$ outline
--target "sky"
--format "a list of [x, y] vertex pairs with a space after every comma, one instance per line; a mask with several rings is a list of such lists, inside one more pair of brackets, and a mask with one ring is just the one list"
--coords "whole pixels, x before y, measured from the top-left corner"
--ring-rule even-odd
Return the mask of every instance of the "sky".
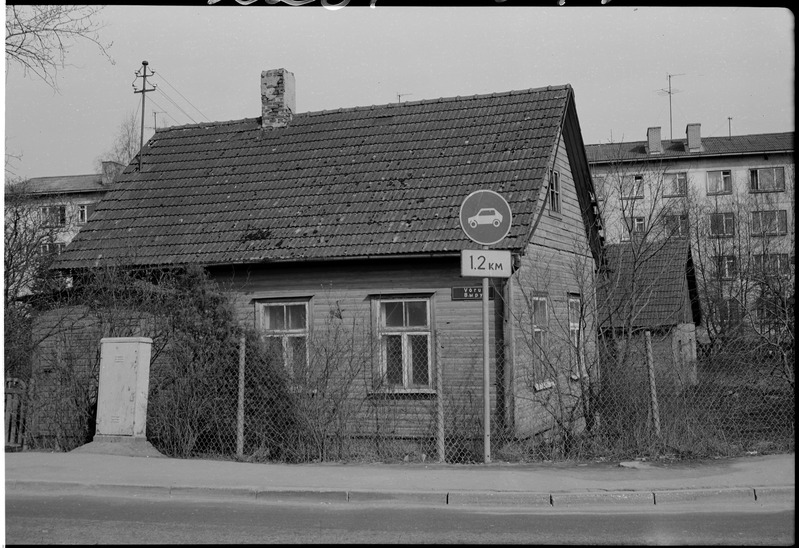
[[378, 0], [373, 8], [351, 5], [333, 11], [317, 3], [300, 7], [259, 2], [249, 6], [226, 1], [192, 6], [108, 5], [100, 14], [100, 40], [113, 43], [108, 50], [113, 63], [91, 43], [77, 43], [69, 50], [66, 67], [58, 70], [58, 93], [10, 62], [6, 67], [4, 133], [9, 174], [22, 178], [96, 173], [96, 159], [108, 150], [126, 116], [141, 116], [141, 79], [135, 75], [148, 61], [148, 87], [155, 83], [157, 90], [145, 94], [145, 139], [158, 127], [260, 117], [260, 75], [263, 70], [283, 67], [295, 75], [297, 111], [304, 112], [498, 92], [567, 84], [573, 87], [583, 140], [587, 144], [645, 140], [647, 127], [660, 126], [662, 138], [684, 139], [686, 124], [700, 122], [702, 137], [794, 131], [794, 17], [785, 8], [723, 7], [624, 7], [611, 4], [592, 7], [546, 6], [514, 6], [512, 2], [486, 3], [485, 7], [381, 7]]

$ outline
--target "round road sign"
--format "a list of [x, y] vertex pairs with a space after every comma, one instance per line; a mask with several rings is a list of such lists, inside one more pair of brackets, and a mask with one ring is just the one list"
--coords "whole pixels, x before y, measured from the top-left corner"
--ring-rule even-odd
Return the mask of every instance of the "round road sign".
[[502, 196], [492, 190], [479, 190], [470, 194], [463, 202], [460, 209], [460, 224], [465, 234], [476, 243], [483, 245], [492, 245], [498, 243], [506, 237], [511, 227], [512, 215], [509, 205]]

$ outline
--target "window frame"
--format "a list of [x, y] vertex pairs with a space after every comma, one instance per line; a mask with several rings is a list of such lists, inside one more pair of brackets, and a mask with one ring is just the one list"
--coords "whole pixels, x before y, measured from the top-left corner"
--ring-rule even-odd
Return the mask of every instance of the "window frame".
[[[752, 212], [751, 235], [760, 237], [767, 236], [782, 236], [787, 235], [788, 231], [787, 226], [787, 210], [781, 209], [776, 210], [758, 210]], [[764, 224], [763, 220], [764, 214], [774, 214], [774, 221], [775, 231], [769, 232]], [[756, 223], [760, 230], [756, 230]]]
[[[732, 171], [728, 169], [722, 170], [710, 170], [706, 172], [706, 191], [708, 196], [731, 194], [732, 192]], [[723, 185], [723, 189], [711, 189], [711, 176], [714, 174], [720, 174], [719, 182]]]
[[[641, 174], [636, 174], [634, 175], [625, 175], [621, 177], [620, 196], [620, 200], [638, 200], [644, 198], [644, 176]], [[631, 178], [632, 180], [632, 184], [627, 184]]]
[[[749, 168], [749, 193], [755, 193], [783, 192], [786, 190], [785, 175], [785, 166], [769, 166], [771, 167]], [[772, 180], [775, 186], [772, 188], [756, 188], [761, 186], [760, 171], [772, 171]], [[777, 176], [778, 169], [781, 173], [781, 177]]]
[[[373, 305], [378, 345], [377, 374], [373, 380], [372, 391], [387, 393], [427, 394], [435, 393], [434, 356], [433, 301], [431, 295], [378, 295], [373, 297]], [[426, 338], [427, 384], [413, 384], [414, 357], [412, 337], [422, 337]], [[400, 337], [402, 383], [389, 383], [388, 376], [389, 361], [387, 337]], [[406, 325], [408, 315], [406, 303], [423, 302], [425, 306], [425, 325]], [[386, 303], [402, 303], [403, 325], [387, 325], [385, 307]]]
[[[545, 362], [547, 346], [549, 326], [549, 303], [548, 295], [542, 294], [537, 294], [530, 297], [531, 304], [530, 317], [530, 326], [531, 330], [533, 387], [535, 391], [539, 391], [548, 389], [554, 387], [554, 381], [548, 373], [545, 367]], [[543, 324], [537, 323], [538, 315], [535, 308], [537, 303], [543, 303]]]
[[[680, 213], [678, 214], [668, 214], [664, 215], [664, 226], [669, 237], [685, 238], [689, 236], [690, 227], [689, 224], [689, 217], [687, 213]], [[674, 230], [675, 226], [678, 230]]]
[[736, 278], [738, 274], [738, 270], [737, 257], [734, 255], [716, 255], [715, 260], [716, 266], [720, 279], [725, 280], [732, 280]]
[[550, 177], [547, 190], [549, 194], [549, 209], [550, 213], [561, 214], [562, 210], [561, 195], [561, 175], [559, 171], [554, 169], [550, 169]]
[[791, 261], [788, 253], [764, 253], [753, 255], [753, 264], [755, 271], [755, 275], [774, 276], [785, 276], [790, 274], [790, 269]]
[[[680, 171], [667, 174], [669, 178], [668, 184], [667, 186], [668, 192], [663, 194], [667, 198], [678, 197], [687, 197], [688, 181], [688, 175], [687, 171]], [[674, 191], [676, 187], [676, 192]]]
[[42, 216], [42, 220], [45, 226], [52, 227], [63, 228], [67, 226], [66, 205], [49, 205], [40, 207], [40, 213]]
[[[582, 296], [578, 293], [569, 293], [567, 296], [567, 309], [568, 315], [569, 337], [571, 344], [571, 351], [570, 376], [572, 380], [578, 380], [581, 378], [588, 378], [585, 361], [584, 330], [582, 325], [583, 315], [582, 316], [583, 305]], [[576, 318], [573, 308], [575, 304], [577, 305]]]
[[78, 204], [77, 219], [77, 224], [82, 225], [86, 224], [88, 221], [88, 219], [93, 211], [92, 204]]
[[[710, 217], [709, 236], [715, 238], [727, 238], [735, 236], [735, 212], [710, 212]], [[714, 217], [721, 220], [721, 226], [723, 227], [723, 231], [719, 233], [714, 232], [713, 228], [714, 224], [713, 220]], [[731, 223], [730, 227], [726, 226]], [[727, 222], [728, 218], [731, 222]]]
[[[646, 234], [646, 218], [643, 216], [632, 216], [624, 218], [625, 232], [623, 236], [626, 236], [625, 240], [629, 241], [638, 236]], [[636, 229], [640, 225], [640, 230]]]
[[[311, 334], [311, 298], [282, 298], [280, 299], [259, 299], [254, 302], [255, 306], [256, 327], [262, 339], [279, 339], [282, 351], [282, 365], [293, 387], [298, 387], [308, 382], [309, 378], [310, 358], [309, 345]], [[286, 318], [286, 308], [292, 306], [303, 306], [305, 319], [303, 328], [296, 328], [286, 327], [278, 329], [271, 329], [266, 327], [265, 320], [268, 308], [284, 306], [284, 318]], [[299, 338], [305, 338], [304, 350], [303, 371], [302, 379], [298, 379], [298, 373], [294, 368], [295, 361], [294, 350], [289, 340]]]

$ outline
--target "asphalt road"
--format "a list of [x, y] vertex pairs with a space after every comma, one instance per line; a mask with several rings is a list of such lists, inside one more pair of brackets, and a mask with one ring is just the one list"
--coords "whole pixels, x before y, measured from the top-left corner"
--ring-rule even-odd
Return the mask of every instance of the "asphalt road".
[[793, 545], [795, 537], [794, 523], [795, 509], [718, 510], [704, 511], [700, 508], [657, 510], [653, 508], [610, 512], [599, 509], [558, 512], [549, 509], [446, 507], [349, 504], [286, 504], [231, 501], [101, 496], [74, 494], [55, 495], [6, 493], [6, 544], [100, 544], [305, 543], [454, 543], [507, 544], [564, 544]]

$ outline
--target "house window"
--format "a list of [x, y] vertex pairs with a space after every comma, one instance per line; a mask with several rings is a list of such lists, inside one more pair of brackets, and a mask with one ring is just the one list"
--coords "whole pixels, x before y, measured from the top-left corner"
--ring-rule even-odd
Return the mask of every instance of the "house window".
[[667, 184], [664, 195], [666, 197], [683, 197], [687, 196], [687, 172], [678, 172], [667, 175]]
[[756, 211], [752, 213], [752, 234], [756, 236], [777, 235], [783, 235], [787, 234], [787, 210], [773, 210], [771, 211]]
[[550, 211], [556, 213], [561, 213], [561, 198], [560, 194], [561, 190], [560, 183], [560, 173], [554, 170], [550, 170], [549, 195], [550, 207]]
[[66, 227], [66, 206], [62, 205], [60, 206], [49, 206], [41, 207], [40, 210], [44, 223], [48, 226], [57, 227]]
[[732, 255], [715, 256], [717, 269], [720, 278], [726, 280], [735, 278], [737, 274], [737, 257]]
[[49, 243], [40, 245], [40, 250], [41, 254], [46, 255], [60, 255], [64, 251], [65, 245], [64, 243]]
[[740, 303], [735, 299], [730, 298], [728, 299], [723, 299], [718, 303], [716, 313], [718, 321], [723, 328], [734, 327], [741, 323], [742, 311]]
[[642, 199], [644, 196], [644, 180], [642, 175], [635, 175], [631, 176], [623, 176], [621, 183], [621, 199]]
[[710, 213], [710, 234], [714, 237], [730, 237], [734, 235], [735, 231], [735, 217], [734, 213]]
[[666, 235], [670, 237], [687, 237], [689, 229], [688, 220], [688, 214], [672, 214], [664, 216], [664, 223], [666, 230]]
[[264, 302], [256, 303], [256, 310], [259, 326], [265, 340], [270, 358], [285, 368], [292, 382], [296, 385], [305, 384], [308, 380], [308, 301], [300, 302]]
[[582, 335], [582, 321], [583, 317], [582, 308], [582, 301], [579, 294], [570, 294], [568, 298], [569, 329], [569, 333], [572, 349], [572, 362], [571, 375], [573, 379], [587, 376], [586, 370], [585, 359], [584, 343]]
[[606, 177], [602, 176], [594, 175], [593, 178], [595, 192], [595, 196], [597, 201], [602, 201], [606, 200]]
[[85, 224], [93, 211], [94, 207], [94, 204], [87, 204], [78, 206], [78, 224]]
[[731, 174], [731, 170], [719, 170], [715, 171], [707, 171], [707, 195], [731, 193], [732, 189]]
[[644, 217], [640, 216], [634, 217], [629, 217], [625, 219], [625, 223], [627, 232], [630, 238], [643, 236], [646, 230], [646, 222]]
[[790, 271], [790, 265], [788, 253], [778, 253], [776, 254], [757, 254], [753, 256], [755, 271], [756, 275], [766, 276], [779, 275], [789, 275]]
[[416, 390], [432, 388], [431, 336], [430, 319], [430, 303], [428, 298], [405, 298], [401, 299], [380, 299], [379, 304], [379, 320], [381, 384], [390, 389]]
[[534, 387], [537, 390], [542, 390], [555, 385], [550, 378], [546, 361], [546, 352], [548, 321], [548, 309], [546, 296], [534, 296], [531, 301], [532, 308], [531, 313], [532, 327], [531, 331], [532, 337], [532, 352], [533, 362], [532, 366]]
[[785, 190], [785, 176], [784, 167], [771, 167], [767, 168], [749, 169], [750, 192], [772, 192]]

